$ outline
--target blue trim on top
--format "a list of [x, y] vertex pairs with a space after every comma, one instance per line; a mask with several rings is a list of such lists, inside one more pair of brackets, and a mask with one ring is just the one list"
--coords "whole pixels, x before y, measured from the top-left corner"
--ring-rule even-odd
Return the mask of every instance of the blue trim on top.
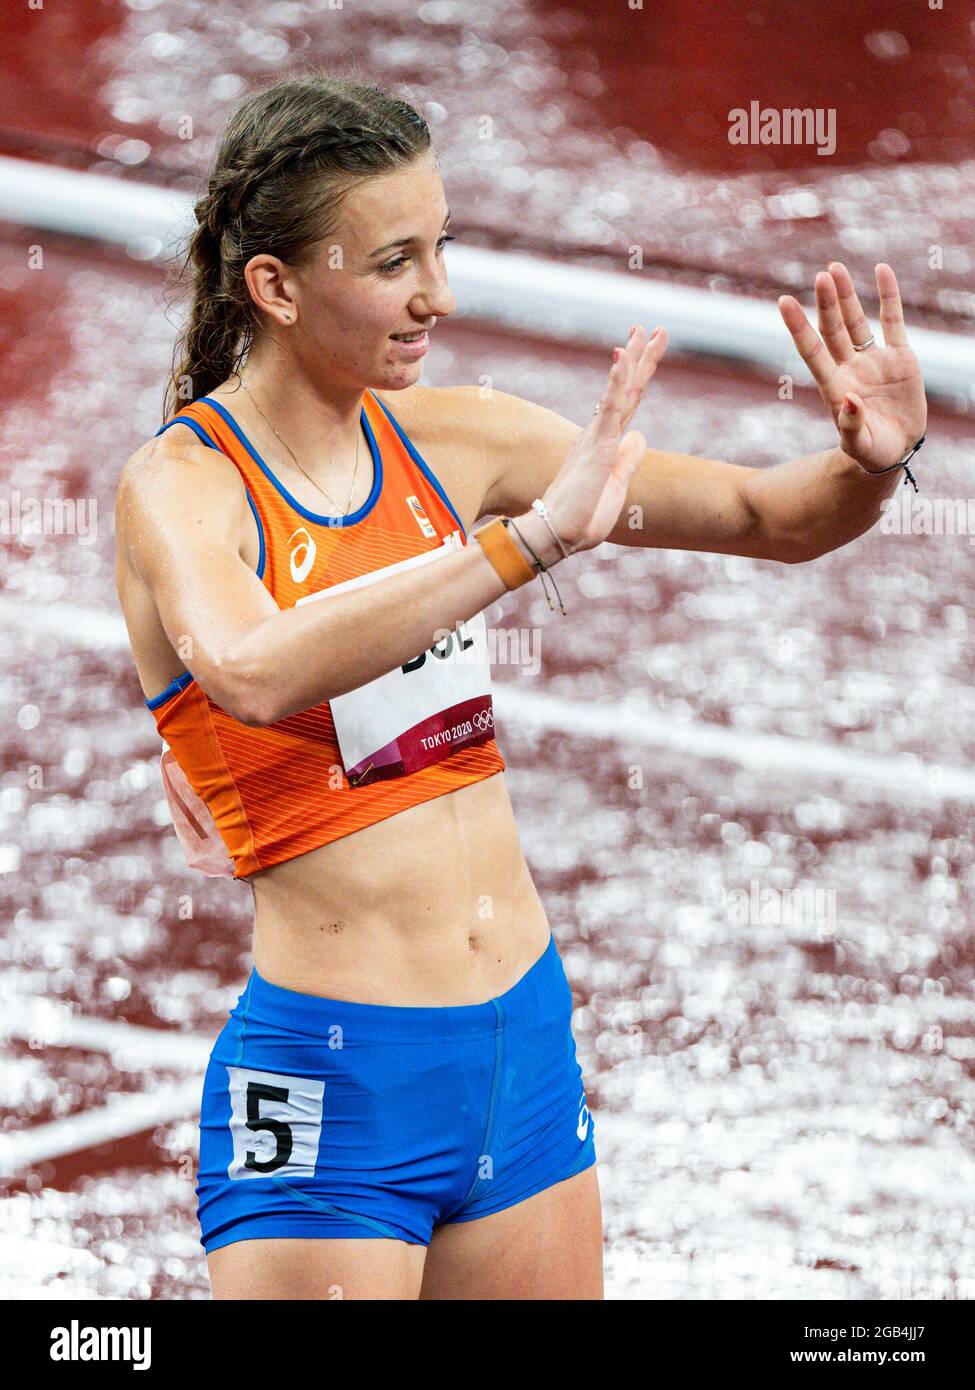
[[[194, 678], [190, 672], [186, 671], [177, 676], [166, 688], [154, 697], [145, 699], [146, 706], [151, 710], [155, 710], [188, 685]], [[182, 417], [176, 416], [161, 426], [156, 432], [156, 437], [176, 423], [190, 427], [206, 446], [219, 452], [223, 452], [202, 425], [191, 417]], [[263, 526], [251, 493], [244, 481], [246, 496], [257, 527], [259, 539], [259, 559], [256, 573], [259, 579], [263, 578], [266, 564], [266, 546]]]
[[184, 418], [177, 416], [165, 423], [156, 433], [156, 437], [174, 425], [181, 425], [191, 428], [206, 445], [219, 451], [218, 446], [200, 423], [193, 418], [188, 416]]
[[194, 678], [188, 670], [175, 677], [164, 690], [154, 697], [145, 699], [146, 706], [151, 710], [155, 710], [178, 692], [184, 689]]
[[[263, 526], [254, 501], [243, 477], [245, 493], [257, 527], [259, 538], [259, 559], [256, 573], [259, 579], [263, 578], [266, 562], [266, 546]], [[223, 452], [202, 425], [191, 417], [181, 418], [177, 416], [166, 423], [156, 433], [156, 437], [174, 424], [185, 425], [193, 430], [205, 445], [219, 452]]]
[[292, 509], [305, 519], [324, 526], [343, 527], [356, 524], [365, 518], [377, 503], [382, 489], [383, 473], [381, 454], [363, 408], [360, 408], [360, 420], [368, 441], [374, 467], [374, 477], [372, 489], [367, 499], [358, 510], [342, 517], [317, 514], [304, 507], [283, 485], [257, 451], [239, 425], [220, 403], [208, 396], [200, 399], [219, 414], [270, 482]]
[[426, 477], [456, 520], [461, 530], [461, 533], [466, 543], [467, 533], [463, 523], [457, 513], [446, 492], [428, 465], [419, 454], [410, 440], [384, 403], [372, 392], [372, 396], [388, 418], [412, 460]]
[[258, 578], [263, 578], [266, 560], [266, 550], [263, 526], [254, 501], [245, 483], [245, 490], [248, 502], [255, 520], [259, 536], [259, 554], [258, 567], [256, 572]]

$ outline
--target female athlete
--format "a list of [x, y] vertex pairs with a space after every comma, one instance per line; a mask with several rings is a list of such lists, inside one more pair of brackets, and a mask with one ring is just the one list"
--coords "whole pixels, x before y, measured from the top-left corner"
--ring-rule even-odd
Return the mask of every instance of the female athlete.
[[838, 447], [765, 470], [654, 450], [629, 423], [667, 347], [667, 332], [633, 327], [585, 429], [518, 397], [473, 386], [434, 389], [418, 385], [431, 332], [455, 307], [442, 256], [450, 216], [427, 125], [411, 106], [372, 87], [318, 73], [288, 78], [246, 99], [229, 120], [189, 244], [194, 294], [158, 433], [125, 463], [117, 500], [118, 590], [144, 695], [168, 750], [170, 800], [254, 890], [253, 971], [212, 1052], [204, 1083], [197, 1199], [214, 1298], [599, 1299], [604, 1295], [594, 1129], [571, 1031], [572, 994], [521, 847], [495, 738], [483, 611], [513, 589], [600, 543], [707, 550], [797, 563], [849, 542], [877, 520], [926, 424], [922, 379], [906, 339], [893, 270], [876, 267], [886, 346], [874, 345], [848, 273], [837, 263], [816, 278], [821, 341], [791, 297], [779, 306], [839, 431]]

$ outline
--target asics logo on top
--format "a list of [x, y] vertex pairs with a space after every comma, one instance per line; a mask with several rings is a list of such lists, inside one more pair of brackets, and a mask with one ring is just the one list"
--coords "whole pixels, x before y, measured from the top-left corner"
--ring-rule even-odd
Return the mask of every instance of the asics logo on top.
[[580, 1100], [580, 1106], [579, 1117], [576, 1131], [580, 1141], [584, 1141], [588, 1134], [590, 1119], [589, 1109], [584, 1091]]
[[[314, 564], [316, 556], [316, 543], [305, 528], [301, 527], [296, 530], [289, 539], [290, 553], [290, 572], [295, 583], [302, 583], [308, 576]], [[302, 538], [296, 546], [292, 544], [298, 537]]]

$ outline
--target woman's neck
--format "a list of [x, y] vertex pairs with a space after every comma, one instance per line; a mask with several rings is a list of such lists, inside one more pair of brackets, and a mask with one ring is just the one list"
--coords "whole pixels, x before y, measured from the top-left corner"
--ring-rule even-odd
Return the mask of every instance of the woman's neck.
[[330, 493], [349, 485], [358, 444], [362, 471], [360, 417], [364, 387], [352, 385], [343, 388], [334, 383], [313, 382], [289, 359], [250, 356], [239, 371], [236, 379], [231, 378], [218, 393], [236, 412], [245, 411], [252, 426], [256, 418], [265, 437], [270, 432], [279, 452], [291, 462], [290, 450], [303, 468]]

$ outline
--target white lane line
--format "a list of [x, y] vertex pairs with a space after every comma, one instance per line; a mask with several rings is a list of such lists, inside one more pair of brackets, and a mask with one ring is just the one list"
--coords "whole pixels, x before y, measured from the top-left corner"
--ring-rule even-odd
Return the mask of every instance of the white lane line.
[[613, 701], [581, 703], [547, 693], [525, 691], [512, 684], [494, 684], [494, 701], [501, 720], [546, 731], [557, 731], [572, 737], [665, 749], [697, 758], [727, 761], [770, 776], [798, 774], [855, 781], [898, 795], [911, 794], [924, 798], [975, 801], [975, 772], [962, 768], [928, 764], [910, 754], [885, 756], [861, 752], [824, 741], [798, 740], [787, 736], [747, 732], [699, 721], [676, 722], [635, 703]]
[[[673, 351], [754, 364], [778, 376], [787, 372], [797, 384], [809, 386], [813, 380], [784, 327], [774, 296], [766, 301], [513, 253], [458, 246], [449, 253], [450, 282], [459, 300], [458, 316], [578, 344], [581, 340], [611, 347], [619, 343], [622, 325], [660, 323], [667, 327]], [[913, 326], [910, 331], [911, 346], [920, 360], [928, 395], [967, 410], [975, 404], [975, 341], [969, 336]], [[880, 344], [884, 341], [879, 323], [871, 320], [871, 329]], [[811, 322], [816, 322], [817, 308], [808, 302], [804, 307]]]
[[25, 1040], [38, 1050], [48, 1047], [73, 1047], [108, 1053], [120, 1061], [147, 1064], [171, 1070], [184, 1068], [195, 1072], [204, 1067], [222, 1022], [215, 1026], [212, 1038], [196, 1034], [184, 1034], [132, 1025], [123, 1021], [96, 1019], [78, 1015], [69, 1005], [42, 998], [26, 1001], [7, 998], [0, 994], [0, 1036]]
[[138, 1134], [157, 1125], [198, 1114], [202, 1090], [202, 1077], [198, 1075], [184, 1081], [163, 1084], [148, 1092], [117, 1096], [102, 1107], [22, 1131], [0, 1135], [0, 1173], [9, 1176], [30, 1168], [41, 1162]]
[[[829, 779], [855, 780], [883, 791], [939, 800], [954, 799], [975, 803], [975, 772], [965, 768], [930, 764], [910, 754], [882, 755], [857, 751], [837, 743], [750, 732], [694, 720], [677, 723], [642, 705], [625, 700], [575, 701], [541, 691], [529, 691], [514, 682], [495, 682], [495, 704], [499, 717], [579, 738], [675, 750], [694, 758], [732, 762], [758, 773], [777, 775], [801, 774]], [[0, 623], [8, 622], [26, 633], [51, 631], [65, 642], [73, 640], [83, 648], [109, 651], [127, 648], [128, 640], [123, 620], [106, 610], [81, 608], [58, 602], [36, 609], [0, 598]]]
[[52, 636], [87, 650], [115, 651], [128, 649], [129, 645], [126, 627], [120, 615], [111, 611], [58, 601], [42, 604], [26, 599], [18, 600], [0, 594], [0, 626], [26, 635]]
[[185, 1080], [159, 1084], [150, 1092], [116, 1096], [103, 1107], [17, 1132], [0, 1134], [0, 1174], [11, 1175], [40, 1162], [136, 1134], [161, 1123], [198, 1114], [203, 1073], [217, 1030], [213, 1038], [195, 1034], [183, 1034], [77, 1015], [69, 1005], [46, 999], [25, 1001], [0, 997], [0, 1036], [26, 1040], [41, 1053], [47, 1047], [72, 1047], [108, 1052], [117, 1063], [168, 1070], [185, 1070], [192, 1075]]
[[[674, 350], [753, 363], [810, 385], [811, 377], [795, 351], [775, 303], [650, 280], [643, 277], [477, 247], [455, 246], [449, 254], [450, 280], [459, 301], [458, 316], [576, 343], [581, 339], [608, 347], [620, 342], [621, 328], [635, 321], [666, 324]], [[122, 244], [137, 259], [150, 260], [172, 253], [181, 235], [193, 225], [193, 194], [0, 156], [0, 220]], [[969, 336], [913, 327], [910, 339], [922, 365], [929, 394], [966, 407], [975, 402], [975, 342]], [[815, 321], [814, 306], [808, 305], [807, 314]], [[871, 325], [880, 342], [880, 327]]]
[[11, 223], [123, 244], [147, 259], [156, 242], [155, 256], [168, 247], [195, 221], [192, 213], [193, 197], [185, 192], [8, 157], [0, 157], [0, 218]]

